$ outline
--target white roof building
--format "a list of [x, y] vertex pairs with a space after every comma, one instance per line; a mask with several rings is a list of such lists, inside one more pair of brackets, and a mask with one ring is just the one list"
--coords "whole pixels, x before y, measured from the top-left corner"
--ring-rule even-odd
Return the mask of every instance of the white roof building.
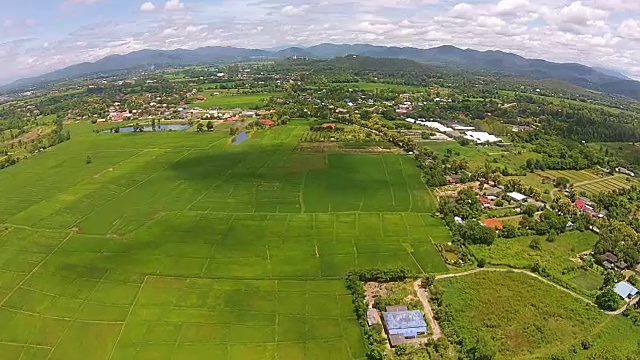
[[523, 201], [527, 199], [527, 196], [517, 192], [512, 192], [507, 194], [510, 197], [519, 202]]
[[454, 130], [437, 122], [431, 121], [422, 121], [420, 120], [416, 122], [416, 123], [427, 127], [435, 129], [441, 132], [451, 132]]
[[502, 139], [490, 134], [486, 132], [467, 131], [465, 136], [464, 137], [475, 142], [479, 144], [484, 143], [491, 143], [498, 142], [502, 141]]

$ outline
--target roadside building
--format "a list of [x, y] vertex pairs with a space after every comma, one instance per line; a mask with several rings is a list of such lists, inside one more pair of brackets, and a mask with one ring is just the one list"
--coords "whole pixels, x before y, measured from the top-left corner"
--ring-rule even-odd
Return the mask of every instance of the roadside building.
[[260, 119], [259, 122], [268, 127], [274, 126], [275, 124], [275, 122], [271, 120], [267, 119]]
[[633, 298], [638, 292], [639, 290], [633, 286], [633, 285], [626, 281], [621, 281], [614, 286], [613, 290], [621, 297], [626, 300]]
[[336, 124], [332, 123], [325, 123], [324, 125], [323, 123], [321, 127], [324, 129], [334, 129], [336, 128]]
[[407, 306], [389, 306], [383, 314], [383, 323], [385, 331], [389, 338], [390, 345], [394, 347], [405, 342], [406, 340], [415, 338], [419, 335], [423, 335], [427, 333], [427, 324], [421, 311], [417, 310], [407, 310]]
[[495, 218], [488, 218], [490, 219], [485, 219], [480, 223], [486, 227], [491, 228], [497, 230], [501, 230], [503, 227], [503, 225], [499, 219]]

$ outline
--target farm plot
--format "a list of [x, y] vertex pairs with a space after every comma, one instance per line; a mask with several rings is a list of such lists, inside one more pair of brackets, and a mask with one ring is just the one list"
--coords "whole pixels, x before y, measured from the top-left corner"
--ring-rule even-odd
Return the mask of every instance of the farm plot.
[[570, 180], [571, 183], [576, 184], [601, 179], [600, 177], [594, 174], [587, 171], [569, 170], [552, 170], [548, 171], [544, 171], [539, 174], [544, 177], [549, 177], [553, 179], [556, 179], [560, 177], [564, 177]]
[[629, 188], [633, 183], [630, 177], [622, 175], [616, 175], [599, 180], [576, 186], [576, 190], [583, 191], [589, 194], [596, 194], [602, 192], [609, 192], [622, 189]]
[[539, 358], [549, 358], [557, 354], [563, 354], [573, 346], [579, 348], [581, 339], [589, 339], [593, 332], [597, 332], [600, 324], [606, 324], [608, 317], [595, 308], [547, 283], [526, 274], [504, 272], [500, 273], [483, 272], [460, 277], [443, 279], [436, 282], [443, 290], [442, 302], [448, 317], [440, 323], [445, 332], [455, 331], [459, 338], [466, 339], [466, 346], [471, 347], [474, 343], [473, 338], [484, 338], [489, 346], [497, 352], [496, 359]]
[[[0, 172], [0, 187], [12, 190], [0, 199], [0, 319], [0, 349], [3, 359], [197, 359], [214, 354], [232, 359], [257, 358], [323, 358], [329, 351], [340, 359], [364, 358], [361, 336], [341, 281], [346, 271], [355, 267], [406, 266], [416, 272], [447, 272], [433, 242], [448, 242], [449, 234], [442, 222], [428, 214], [434, 206], [431, 194], [421, 181], [412, 159], [404, 155], [308, 153], [294, 151], [308, 124], [293, 124], [254, 132], [241, 145], [231, 145], [228, 133], [175, 132], [134, 134], [93, 134], [84, 123], [72, 127], [74, 139]], [[84, 160], [88, 154], [94, 161], [89, 165]]]

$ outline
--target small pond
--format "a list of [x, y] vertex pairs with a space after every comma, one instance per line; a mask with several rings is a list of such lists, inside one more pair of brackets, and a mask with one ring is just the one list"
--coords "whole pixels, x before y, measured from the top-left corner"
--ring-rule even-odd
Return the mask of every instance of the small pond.
[[[155, 131], [182, 131], [186, 130], [190, 128], [190, 126], [185, 124], [162, 124], [155, 126]], [[125, 127], [118, 128], [120, 133], [125, 133], [134, 132], [135, 128], [132, 126], [127, 126]], [[153, 128], [150, 126], [143, 126], [142, 129], [143, 132], [152, 132]], [[103, 130], [102, 133], [111, 133], [111, 132], [115, 133], [117, 131], [114, 129], [110, 129], [106, 130]]]
[[248, 135], [246, 131], [240, 131], [236, 137], [235, 138], [232, 144], [235, 145], [239, 144], [246, 140], [248, 137]]

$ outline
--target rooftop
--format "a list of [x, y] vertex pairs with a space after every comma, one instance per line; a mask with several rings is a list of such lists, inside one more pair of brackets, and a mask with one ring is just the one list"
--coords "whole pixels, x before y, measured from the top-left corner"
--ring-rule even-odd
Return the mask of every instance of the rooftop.
[[620, 296], [624, 299], [627, 299], [634, 296], [638, 293], [638, 289], [636, 288], [628, 282], [626, 281], [621, 281], [614, 286], [614, 291]]
[[399, 331], [406, 336], [413, 333], [415, 337], [416, 329], [424, 329], [427, 325], [425, 320], [421, 311], [417, 310], [410, 310], [406, 311], [383, 312], [383, 318], [388, 331], [397, 335], [396, 331]]
[[501, 229], [504, 227], [503, 226], [500, 220], [496, 218], [488, 218], [490, 219], [486, 219], [482, 220], [482, 224], [486, 227], [496, 229]]
[[507, 194], [510, 197], [516, 200], [517, 201], [522, 201], [526, 199], [528, 197], [520, 193], [516, 192], [512, 192]]

